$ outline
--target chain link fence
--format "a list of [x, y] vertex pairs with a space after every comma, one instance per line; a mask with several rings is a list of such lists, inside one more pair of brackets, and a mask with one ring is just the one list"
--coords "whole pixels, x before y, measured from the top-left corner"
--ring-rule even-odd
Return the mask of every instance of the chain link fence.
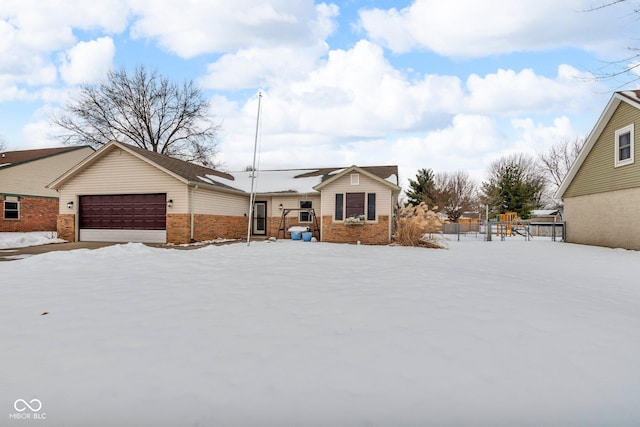
[[[539, 222], [523, 223], [506, 227], [504, 224], [491, 221], [489, 225], [491, 228], [491, 236], [500, 238], [506, 235], [520, 236], [530, 238], [542, 237], [550, 239], [554, 241], [565, 241], [565, 222]], [[453, 223], [442, 224], [442, 234], [450, 237], [454, 236], [459, 240], [462, 238], [472, 238], [486, 240], [491, 240], [488, 236], [486, 222]]]

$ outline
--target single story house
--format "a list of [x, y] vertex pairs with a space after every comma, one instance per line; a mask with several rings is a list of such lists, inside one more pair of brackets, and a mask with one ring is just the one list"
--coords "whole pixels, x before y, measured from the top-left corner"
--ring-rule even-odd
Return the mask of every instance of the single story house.
[[[393, 230], [394, 211], [400, 191], [397, 166], [388, 166], [248, 171], [228, 173], [186, 162], [116, 141], [112, 141], [50, 183], [49, 187], [59, 192], [60, 199], [57, 231], [59, 237], [69, 241], [130, 241], [181, 244], [218, 238], [246, 238], [248, 231], [254, 236], [288, 237], [291, 226], [307, 227], [319, 240], [331, 242], [360, 242], [370, 244], [386, 244], [390, 242]], [[254, 206], [250, 209], [252, 173], [254, 177]], [[250, 212], [254, 213], [249, 223]]]
[[587, 139], [582, 149], [557, 192], [556, 197], [562, 199], [564, 203], [563, 213], [566, 224], [566, 242], [640, 250], [640, 222], [637, 217], [640, 207], [640, 162], [635, 161], [635, 149], [638, 145], [640, 136], [635, 134], [635, 123], [640, 124], [640, 91], [635, 90], [614, 93]]
[[95, 151], [86, 145], [79, 147], [64, 147], [0, 152], [0, 206], [2, 210], [0, 217], [0, 232], [55, 231], [57, 226], [57, 217], [59, 208], [58, 193], [54, 190], [46, 187], [46, 185]]

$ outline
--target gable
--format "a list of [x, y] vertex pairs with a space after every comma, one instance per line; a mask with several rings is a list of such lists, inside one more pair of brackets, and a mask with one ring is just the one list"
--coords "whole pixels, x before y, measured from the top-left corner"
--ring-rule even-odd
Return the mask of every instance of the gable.
[[633, 143], [637, 153], [640, 146], [640, 110], [626, 102], [620, 102], [613, 110], [611, 116], [593, 142], [590, 148], [580, 163], [571, 180], [566, 187], [562, 197], [573, 197], [597, 193], [640, 187], [640, 160], [636, 160], [633, 164], [615, 168], [615, 131], [631, 124], [635, 126], [636, 130]]
[[[322, 212], [327, 212], [331, 213], [335, 211], [335, 194], [360, 193], [375, 193], [377, 210], [378, 214], [385, 215], [389, 215], [391, 207], [394, 201], [394, 193], [391, 187], [367, 175], [354, 170], [354, 171], [347, 173], [324, 186], [321, 193]], [[358, 174], [357, 184], [352, 184], [351, 177], [351, 173]]]
[[184, 183], [135, 156], [119, 148], [114, 147], [93, 162], [87, 165], [63, 183], [64, 192], [71, 192], [77, 194], [125, 194], [136, 193], [165, 192], [170, 189], [184, 188]]

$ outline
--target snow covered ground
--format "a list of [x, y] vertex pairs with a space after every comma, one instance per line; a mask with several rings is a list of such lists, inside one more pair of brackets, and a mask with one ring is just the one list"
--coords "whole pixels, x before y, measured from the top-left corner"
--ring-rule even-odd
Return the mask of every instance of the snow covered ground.
[[640, 252], [536, 241], [513, 240], [488, 242], [468, 240], [450, 242], [448, 250], [331, 244], [284, 241], [212, 246], [187, 251], [146, 247], [141, 244], [118, 245], [91, 251], [55, 252], [0, 264], [0, 402], [2, 425], [81, 426], [636, 426], [640, 424]]
[[57, 233], [53, 232], [29, 232], [25, 233], [17, 232], [0, 232], [0, 249], [11, 248], [19, 248], [54, 243], [61, 243], [66, 241], [57, 238]]

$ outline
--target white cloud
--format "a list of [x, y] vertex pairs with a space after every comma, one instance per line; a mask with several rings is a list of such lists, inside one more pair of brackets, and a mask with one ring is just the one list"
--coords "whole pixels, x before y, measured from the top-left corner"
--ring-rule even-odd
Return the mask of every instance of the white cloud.
[[89, 2], [82, 0], [66, 0], [62, 2], [49, 2], [37, 0], [4, 0], [0, 9], [0, 66], [0, 74], [4, 79], [0, 92], [12, 85], [44, 86], [56, 83], [57, 72], [54, 62], [57, 52], [72, 47], [77, 40], [74, 32], [78, 30], [94, 30], [110, 32], [122, 32], [126, 27], [129, 10], [125, 0], [93, 0]]
[[60, 67], [60, 74], [65, 83], [72, 85], [84, 83], [93, 83], [98, 81], [103, 78], [111, 67], [115, 52], [115, 46], [111, 37], [102, 37], [95, 40], [87, 42], [80, 42], [72, 48], [65, 52], [62, 63]]
[[[263, 99], [262, 164], [266, 167], [311, 167], [320, 165], [371, 164], [402, 164], [404, 178], [411, 176], [421, 167], [431, 167], [437, 170], [468, 170], [476, 179], [481, 179], [488, 164], [499, 155], [508, 153], [510, 149], [543, 148], [546, 144], [576, 133], [572, 127], [570, 117], [599, 105], [603, 95], [593, 95], [599, 84], [588, 84], [574, 78], [578, 71], [566, 65], [559, 66], [556, 76], [551, 78], [539, 75], [532, 70], [515, 71], [506, 69], [482, 76], [473, 74], [464, 82], [455, 76], [428, 75], [417, 77], [401, 72], [389, 63], [380, 47], [363, 40], [348, 50], [334, 50], [312, 71], [291, 82], [291, 76], [274, 74]], [[227, 166], [233, 169], [243, 168], [250, 162], [253, 144], [257, 100], [253, 98], [244, 105], [222, 110], [225, 118], [224, 142], [221, 147]]]
[[192, 0], [180, 2], [159, 2], [155, 0], [131, 0], [131, 4], [138, 16], [132, 30], [133, 36], [157, 39], [162, 47], [185, 58], [193, 57], [204, 53], [233, 51], [250, 47], [261, 49], [279, 46], [313, 46], [327, 37], [334, 30], [333, 18], [338, 14], [338, 7], [324, 4], [315, 5], [313, 0], [290, 1], [286, 0], [238, 0], [231, 2], [224, 0]]
[[554, 119], [550, 126], [546, 126], [540, 123], [535, 123], [533, 119], [529, 118], [519, 119], [513, 119], [511, 123], [518, 136], [516, 141], [511, 148], [514, 152], [526, 152], [534, 155], [541, 152], [546, 152], [553, 144], [566, 140], [572, 140], [585, 135], [579, 135], [573, 127], [569, 118], [565, 116], [561, 116]]
[[394, 8], [387, 10], [375, 9], [361, 10], [360, 15], [360, 25], [372, 40], [379, 42], [397, 52], [405, 52], [415, 49], [428, 49], [444, 56], [463, 57], [477, 57], [521, 51], [533, 51], [566, 47], [576, 47], [611, 55], [613, 47], [618, 50], [626, 48], [627, 37], [637, 23], [633, 17], [633, 2], [586, 13], [595, 4], [590, 0], [523, 0], [519, 1], [505, 0], [494, 0], [490, 2], [482, 2], [474, 0], [460, 0], [452, 2], [443, 2], [439, 0], [415, 0], [409, 7], [399, 10]]
[[320, 56], [326, 53], [326, 46], [319, 46], [318, 49], [297, 49], [289, 47], [276, 47], [269, 49], [260, 49], [256, 48], [244, 49], [224, 55], [214, 63], [207, 65], [207, 75], [199, 80], [202, 86], [209, 89], [216, 89], [229, 90], [262, 87], [266, 87], [281, 81], [285, 81], [293, 79], [299, 79], [315, 67]]
[[563, 112], [568, 110], [577, 111], [588, 109], [596, 97], [596, 91], [605, 91], [600, 83], [588, 83], [582, 80], [589, 78], [588, 74], [582, 73], [569, 65], [560, 65], [556, 78], [550, 78], [536, 74], [532, 69], [526, 69], [519, 71], [499, 69], [496, 73], [489, 74], [483, 77], [473, 74], [468, 77], [466, 84], [469, 94], [465, 101], [465, 110], [475, 112], [489, 112], [515, 115], [535, 111], [542, 111], [548, 114]]

